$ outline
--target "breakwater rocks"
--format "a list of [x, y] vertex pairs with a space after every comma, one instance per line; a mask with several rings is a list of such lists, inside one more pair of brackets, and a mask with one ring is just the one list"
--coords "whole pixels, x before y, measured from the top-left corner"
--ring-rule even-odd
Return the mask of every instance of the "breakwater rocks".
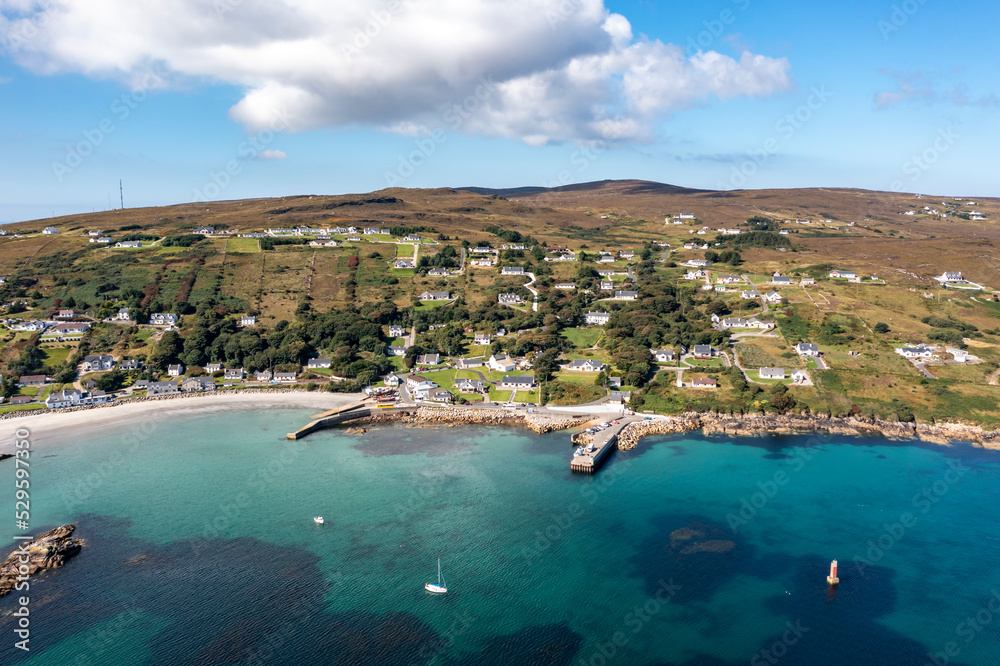
[[541, 434], [580, 426], [589, 421], [591, 417], [585, 416], [568, 416], [520, 412], [497, 409], [416, 407], [411, 409], [404, 409], [375, 413], [363, 421], [371, 423], [408, 423], [430, 425], [476, 424], [481, 425], [514, 425], [526, 427], [536, 433]]
[[41, 571], [62, 566], [68, 560], [79, 553], [84, 544], [83, 540], [71, 537], [77, 527], [71, 523], [49, 531], [32, 541], [22, 544], [10, 554], [0, 566], [0, 597], [11, 592], [17, 584], [19, 576], [29, 576]]
[[648, 435], [669, 434], [700, 429], [707, 435], [720, 434], [734, 436], [758, 436], [780, 434], [826, 433], [830, 435], [863, 436], [879, 435], [893, 439], [917, 439], [946, 445], [955, 440], [973, 442], [985, 448], [1000, 449], [1000, 433], [965, 424], [923, 424], [889, 422], [848, 417], [833, 417], [802, 415], [724, 415], [708, 413], [663, 417], [656, 417], [652, 420], [636, 422], [628, 425], [619, 436], [618, 448], [625, 450], [633, 448], [641, 438]]

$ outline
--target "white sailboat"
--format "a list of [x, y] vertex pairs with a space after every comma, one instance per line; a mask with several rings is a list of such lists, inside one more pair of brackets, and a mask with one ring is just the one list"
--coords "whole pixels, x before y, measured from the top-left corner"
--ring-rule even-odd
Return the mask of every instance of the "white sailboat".
[[318, 525], [323, 525], [325, 521], [323, 517], [321, 516], [317, 516], [312, 520]]
[[442, 576], [441, 570], [440, 557], [438, 560], [438, 584], [430, 583], [426, 583], [425, 586], [426, 591], [437, 594], [443, 594], [447, 593], [447, 589], [446, 584]]

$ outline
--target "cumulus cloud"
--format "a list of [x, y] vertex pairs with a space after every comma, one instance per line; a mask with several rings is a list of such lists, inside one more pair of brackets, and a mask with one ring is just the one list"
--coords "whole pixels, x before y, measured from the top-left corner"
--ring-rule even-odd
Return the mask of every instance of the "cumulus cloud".
[[879, 70], [894, 80], [896, 86], [894, 90], [878, 92], [873, 99], [877, 109], [884, 109], [904, 103], [924, 105], [942, 103], [951, 104], [955, 106], [969, 106], [990, 108], [1000, 105], [1000, 99], [994, 94], [975, 97], [969, 95], [968, 86], [963, 83], [945, 83], [943, 89], [938, 82], [938, 76], [922, 72], [900, 72], [892, 70]]
[[77, 72], [97, 78], [117, 78], [129, 86], [153, 67], [165, 85], [176, 86], [208, 81], [240, 86], [245, 92], [229, 116], [252, 132], [277, 125], [295, 131], [338, 126], [372, 126], [410, 134], [442, 127], [465, 133], [518, 138], [530, 144], [603, 139], [638, 141], [649, 139], [665, 115], [714, 99], [771, 95], [791, 87], [788, 60], [744, 52], [737, 58], [711, 51], [688, 57], [681, 47], [635, 36], [626, 17], [608, 11], [602, 0], [354, 0], [348, 3], [326, 3], [313, 0], [143, 0], [0, 0], [0, 44], [24, 66], [41, 73]]
[[276, 149], [266, 149], [261, 151], [257, 155], [257, 159], [264, 161], [278, 161], [287, 159], [287, 155], [284, 151]]

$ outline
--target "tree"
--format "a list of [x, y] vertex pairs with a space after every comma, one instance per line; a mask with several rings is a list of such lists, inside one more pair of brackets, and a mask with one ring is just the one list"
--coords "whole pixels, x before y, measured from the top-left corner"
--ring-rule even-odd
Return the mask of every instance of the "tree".
[[107, 392], [113, 392], [119, 390], [124, 385], [126, 378], [126, 374], [120, 368], [116, 368], [108, 372], [104, 373], [97, 379], [96, 383], [97, 389]]
[[168, 365], [175, 363], [182, 348], [182, 340], [176, 331], [167, 331], [163, 335], [148, 360], [149, 365], [157, 368], [164, 371]]
[[783, 384], [776, 384], [769, 389], [769, 401], [773, 409], [780, 413], [784, 413], [794, 408], [796, 404], [795, 399], [788, 392], [787, 386]]
[[874, 327], [874, 331], [877, 333], [884, 334], [890, 332], [890, 327], [886, 323], [882, 322], [878, 322]]
[[594, 384], [602, 387], [606, 386], [608, 379], [606, 373], [602, 370], [595, 379]]
[[4, 378], [2, 382], [0, 382], [0, 394], [6, 399], [18, 394], [19, 390], [15, 377], [9, 376]]

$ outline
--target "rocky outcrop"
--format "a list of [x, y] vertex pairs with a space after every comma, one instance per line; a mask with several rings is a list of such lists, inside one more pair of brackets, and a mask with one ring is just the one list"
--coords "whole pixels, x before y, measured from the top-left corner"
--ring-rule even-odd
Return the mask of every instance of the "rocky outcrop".
[[77, 527], [71, 523], [53, 529], [34, 540], [21, 545], [12, 552], [0, 566], [0, 597], [11, 592], [18, 583], [18, 577], [31, 576], [38, 572], [62, 566], [66, 561], [78, 554], [84, 544], [83, 540], [71, 537]]
[[568, 416], [521, 412], [496, 409], [416, 407], [412, 409], [396, 410], [389, 412], [376, 412], [365, 420], [370, 423], [406, 423], [430, 425], [476, 424], [481, 425], [513, 425], [526, 427], [534, 432], [541, 434], [580, 426], [591, 419], [586, 416]]
[[889, 422], [873, 419], [800, 415], [766, 415], [762, 414], [730, 415], [708, 413], [661, 417], [628, 425], [619, 436], [619, 448], [625, 450], [633, 448], [643, 436], [659, 434], [669, 434], [698, 429], [707, 435], [719, 434], [740, 437], [785, 434], [823, 433], [827, 435], [864, 436], [878, 435], [893, 439], [917, 439], [946, 445], [953, 441], [970, 441], [986, 448], [1000, 449], [1000, 433], [965, 424], [934, 424]]

